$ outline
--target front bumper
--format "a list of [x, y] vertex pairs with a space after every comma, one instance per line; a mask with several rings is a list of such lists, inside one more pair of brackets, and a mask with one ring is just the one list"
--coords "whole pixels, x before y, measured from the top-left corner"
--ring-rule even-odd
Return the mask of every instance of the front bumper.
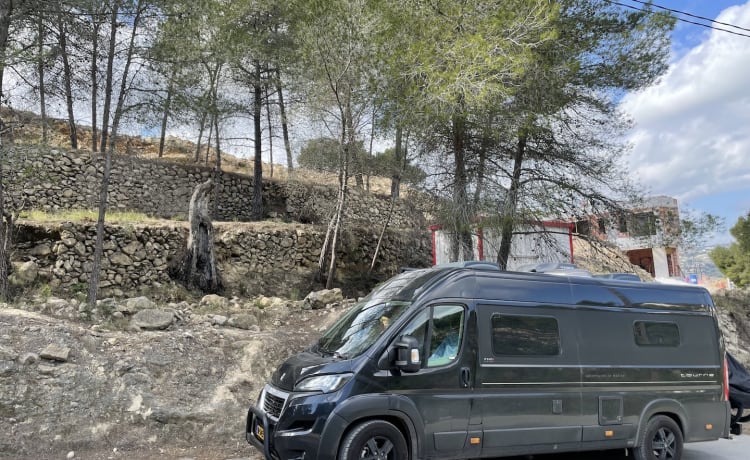
[[347, 423], [333, 412], [336, 405], [332, 394], [297, 394], [287, 398], [278, 419], [270, 417], [263, 409], [262, 398], [260, 404], [250, 407], [247, 414], [245, 439], [253, 446], [261, 452], [266, 460], [335, 460], [338, 443]]
[[273, 425], [269, 424], [269, 419], [265, 413], [259, 408], [251, 406], [248, 411], [246, 425], [246, 431], [245, 435], [246, 441], [262, 452], [266, 460], [273, 460], [278, 459], [278, 456], [272, 456], [272, 449], [271, 445]]

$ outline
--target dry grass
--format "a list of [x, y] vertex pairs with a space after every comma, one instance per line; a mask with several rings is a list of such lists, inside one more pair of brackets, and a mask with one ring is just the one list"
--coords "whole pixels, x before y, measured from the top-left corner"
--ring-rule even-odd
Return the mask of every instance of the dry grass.
[[[173, 137], [166, 138], [163, 155], [159, 157], [159, 139], [134, 136], [120, 135], [116, 147], [117, 153], [147, 159], [187, 165], [201, 165], [213, 167], [215, 163], [215, 149], [208, 149], [208, 161], [206, 161], [207, 149], [202, 147], [199, 161], [195, 162], [196, 143], [187, 140]], [[29, 112], [10, 111], [2, 108], [0, 115], [6, 123], [14, 124], [13, 137], [17, 144], [43, 145], [41, 120], [37, 115]], [[48, 146], [64, 149], [70, 148], [69, 129], [67, 122], [59, 119], [47, 119]], [[296, 168], [292, 179], [307, 184], [338, 185], [338, 175]], [[254, 171], [252, 159], [238, 157], [222, 151], [222, 171], [248, 175], [253, 175]], [[290, 179], [287, 168], [279, 164], [263, 163], [263, 178], [272, 180], [285, 181]], [[390, 178], [378, 177], [370, 177], [370, 192], [376, 194], [390, 194]], [[77, 126], [77, 137], [79, 149], [90, 150], [92, 145], [92, 131], [90, 127]], [[350, 184], [354, 185], [355, 179], [350, 177]], [[283, 154], [282, 150], [277, 150], [279, 157]]]
[[[98, 211], [94, 210], [69, 210], [52, 213], [40, 210], [29, 210], [21, 213], [19, 217], [22, 219], [40, 222], [95, 222], [98, 218]], [[161, 219], [153, 218], [141, 213], [129, 211], [112, 211], [106, 213], [105, 221], [111, 223], [140, 223], [161, 221]]]

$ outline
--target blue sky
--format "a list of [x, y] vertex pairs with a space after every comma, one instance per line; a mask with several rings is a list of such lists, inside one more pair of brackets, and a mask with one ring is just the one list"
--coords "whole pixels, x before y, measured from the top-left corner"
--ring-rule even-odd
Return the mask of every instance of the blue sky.
[[[678, 198], [683, 209], [710, 213], [725, 218], [727, 229], [734, 225], [738, 217], [750, 211], [750, 37], [738, 36], [678, 21], [674, 32], [670, 70], [656, 85], [641, 92], [627, 95], [620, 106], [633, 117], [636, 125], [629, 138], [634, 147], [629, 160], [631, 170], [652, 194], [664, 194]], [[750, 1], [712, 0], [656, 0], [654, 4], [750, 29]], [[733, 240], [727, 231], [713, 239], [712, 243], [727, 244]], [[640, 5], [632, 0], [619, 0], [624, 4]], [[680, 16], [688, 20], [704, 22], [694, 18]], [[749, 36], [750, 30], [737, 30]], [[714, 27], [729, 28], [715, 23]]]

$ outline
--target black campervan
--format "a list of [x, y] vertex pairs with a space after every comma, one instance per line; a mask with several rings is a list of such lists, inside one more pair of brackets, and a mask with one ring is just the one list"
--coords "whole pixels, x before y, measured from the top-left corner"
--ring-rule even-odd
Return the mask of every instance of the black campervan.
[[485, 458], [537, 453], [628, 448], [637, 460], [680, 459], [683, 442], [707, 441], [729, 436], [730, 413], [725, 352], [711, 297], [704, 288], [530, 273], [501, 272], [487, 264], [464, 264], [403, 272], [381, 285], [347, 312], [307, 350], [286, 360], [275, 372], [247, 416], [246, 438], [269, 459], [298, 460], [349, 460], [367, 458], [395, 460]]

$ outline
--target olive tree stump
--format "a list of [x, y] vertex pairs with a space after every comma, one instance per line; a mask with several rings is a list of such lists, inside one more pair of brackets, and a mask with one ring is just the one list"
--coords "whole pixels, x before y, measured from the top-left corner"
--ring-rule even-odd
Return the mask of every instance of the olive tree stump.
[[187, 287], [198, 289], [205, 293], [218, 293], [222, 291], [222, 283], [216, 268], [216, 264], [214, 248], [214, 232], [209, 213], [209, 202], [211, 193], [214, 188], [214, 183], [210, 179], [196, 187], [192, 195], [189, 206], [189, 216], [190, 228], [185, 255], [177, 272], [178, 277]]

